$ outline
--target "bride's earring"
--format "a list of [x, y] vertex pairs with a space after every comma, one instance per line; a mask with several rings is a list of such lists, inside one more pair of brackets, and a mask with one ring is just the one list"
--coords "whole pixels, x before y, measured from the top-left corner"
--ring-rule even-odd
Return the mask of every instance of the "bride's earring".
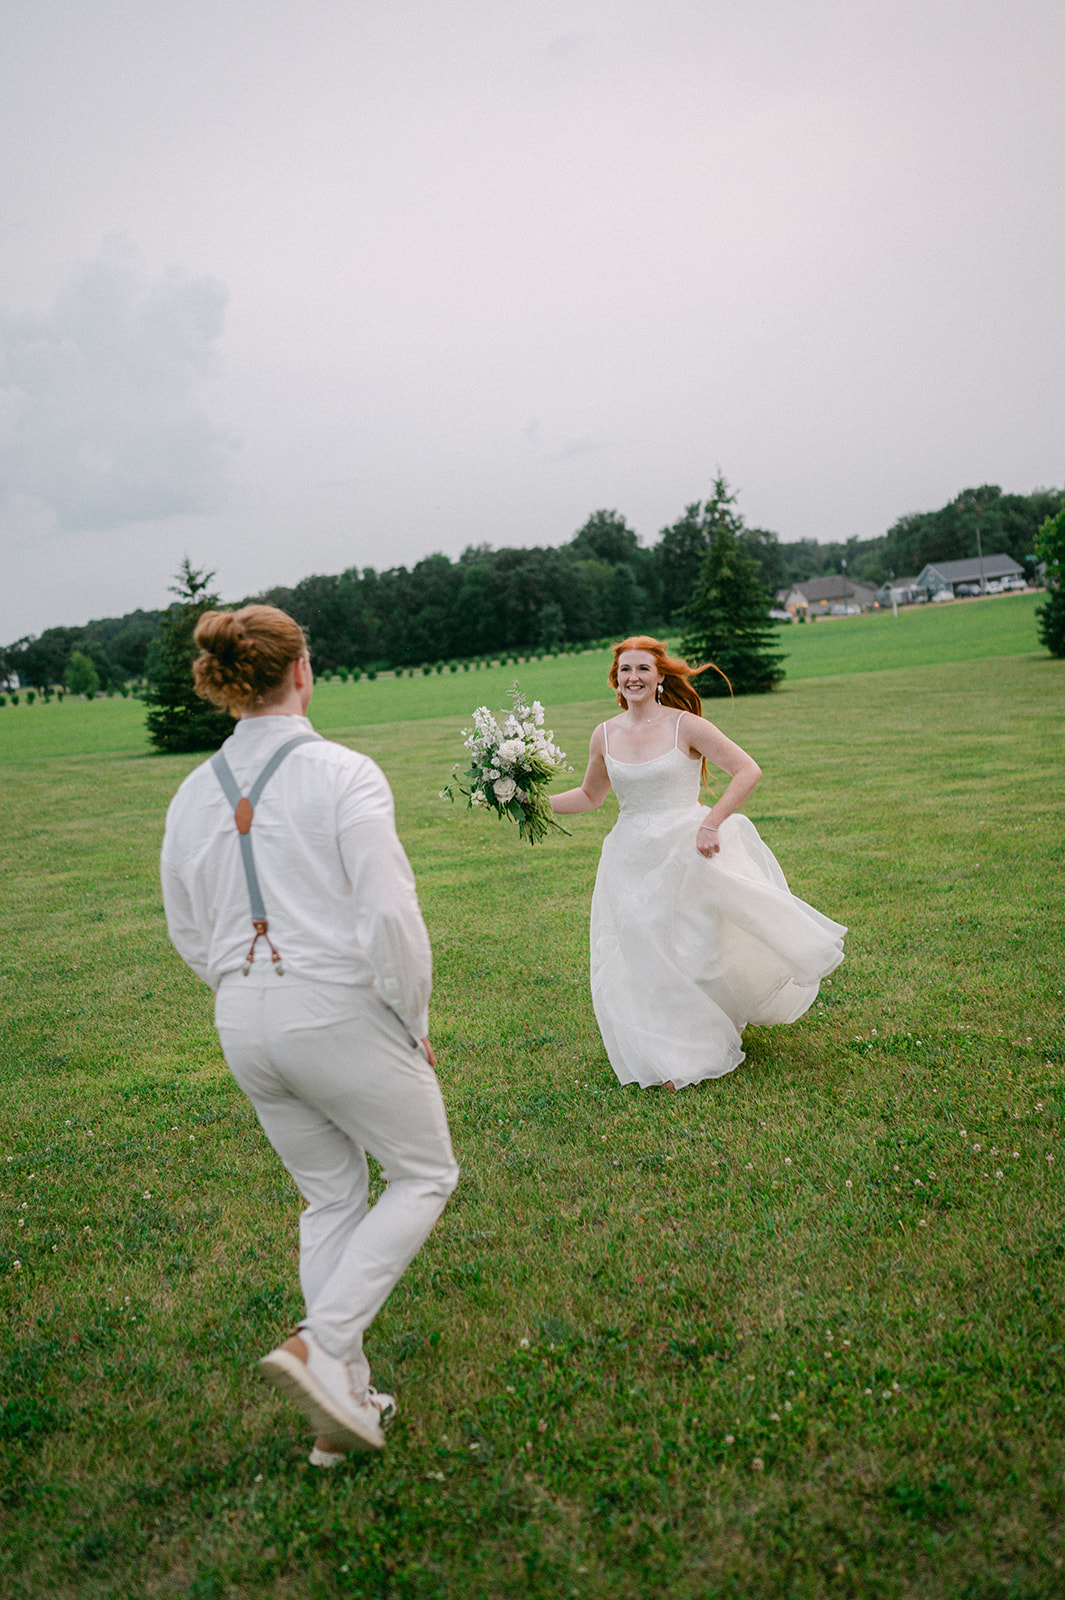
[[655, 691], [655, 699], [657, 704], [662, 704], [661, 691], [661, 684], [657, 684]]

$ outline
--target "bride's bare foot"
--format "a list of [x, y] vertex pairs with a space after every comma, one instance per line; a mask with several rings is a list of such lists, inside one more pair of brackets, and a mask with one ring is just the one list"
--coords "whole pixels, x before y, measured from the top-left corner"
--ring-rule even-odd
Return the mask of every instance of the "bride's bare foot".
[[667, 1080], [663, 1085], [664, 1088], [672, 1092], [676, 1092], [676, 1086], [672, 1080]]

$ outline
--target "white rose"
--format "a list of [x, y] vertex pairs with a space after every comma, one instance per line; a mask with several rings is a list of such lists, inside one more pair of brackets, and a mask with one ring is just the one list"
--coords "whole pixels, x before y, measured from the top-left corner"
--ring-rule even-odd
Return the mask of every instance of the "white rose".
[[517, 792], [517, 785], [511, 777], [497, 779], [493, 786], [494, 795], [504, 804], [514, 798]]
[[512, 738], [505, 741], [497, 748], [497, 760], [503, 764], [511, 765], [522, 760], [525, 753], [525, 746], [523, 740], [519, 738]]

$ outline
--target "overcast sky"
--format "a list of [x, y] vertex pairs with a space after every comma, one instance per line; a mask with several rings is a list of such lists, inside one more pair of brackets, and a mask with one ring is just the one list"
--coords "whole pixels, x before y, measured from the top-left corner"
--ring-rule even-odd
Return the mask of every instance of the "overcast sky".
[[215, 571], [225, 597], [352, 565], [385, 567], [473, 544], [562, 543], [598, 507], [618, 509], [648, 543], [724, 470], [748, 522], [790, 538], [871, 537], [906, 511], [938, 507], [963, 487], [992, 481], [1017, 492], [1065, 481], [1065, 96], [1065, 6], [1057, 0], [303, 0], [39, 0], [3, 8], [0, 47], [0, 638], [160, 603], [182, 555]]

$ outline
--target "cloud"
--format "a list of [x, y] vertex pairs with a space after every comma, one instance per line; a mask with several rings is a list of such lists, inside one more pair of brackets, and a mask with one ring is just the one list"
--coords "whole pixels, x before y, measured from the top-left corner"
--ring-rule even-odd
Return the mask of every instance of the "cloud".
[[110, 529], [134, 521], [152, 521], [182, 513], [213, 511], [224, 503], [231, 442], [210, 416], [202, 393], [222, 327], [226, 290], [214, 278], [189, 278], [173, 269], [153, 279], [135, 249], [125, 239], [106, 240], [98, 257], [59, 293], [48, 315], [0, 316], [0, 506], [35, 502], [51, 510], [60, 529]]

